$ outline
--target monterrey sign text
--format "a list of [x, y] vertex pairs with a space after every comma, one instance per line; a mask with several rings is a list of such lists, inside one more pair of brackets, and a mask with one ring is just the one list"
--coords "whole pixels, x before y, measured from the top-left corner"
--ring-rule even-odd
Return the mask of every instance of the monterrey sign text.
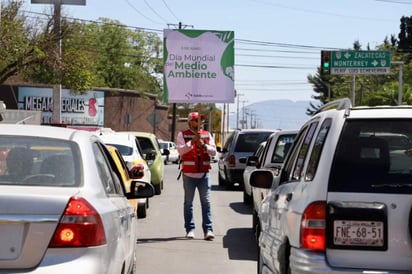
[[359, 74], [386, 74], [390, 73], [391, 60], [389, 51], [367, 51], [347, 50], [345, 51], [331, 51], [331, 74], [352, 74], [350, 75]]

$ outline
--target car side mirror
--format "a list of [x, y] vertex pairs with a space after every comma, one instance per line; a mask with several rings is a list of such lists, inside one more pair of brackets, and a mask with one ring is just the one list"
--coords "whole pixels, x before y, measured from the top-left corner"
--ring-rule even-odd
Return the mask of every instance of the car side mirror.
[[150, 183], [138, 180], [132, 180], [130, 188], [130, 192], [125, 194], [127, 198], [128, 199], [149, 198], [154, 196], [155, 195], [155, 191], [154, 186]]
[[168, 149], [163, 149], [162, 154], [163, 155], [168, 156], [166, 155], [170, 155], [170, 150]]
[[155, 160], [156, 156], [156, 151], [152, 151], [145, 154], [145, 159], [146, 161]]
[[257, 156], [250, 156], [247, 158], [246, 165], [249, 166], [256, 166], [254, 167], [258, 166], [259, 161]]
[[272, 187], [272, 182], [273, 184], [274, 177], [272, 172], [268, 170], [261, 170], [259, 169], [252, 172], [250, 178], [250, 182], [251, 186], [260, 188], [269, 189]]

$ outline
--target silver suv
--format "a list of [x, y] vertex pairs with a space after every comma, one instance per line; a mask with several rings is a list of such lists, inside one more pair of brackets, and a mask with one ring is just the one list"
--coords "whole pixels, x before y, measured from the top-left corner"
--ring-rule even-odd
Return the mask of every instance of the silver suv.
[[242, 130], [235, 130], [228, 136], [222, 149], [218, 148], [218, 152], [220, 152], [218, 163], [218, 181], [220, 186], [232, 187], [237, 184], [238, 186], [243, 188], [244, 183], [243, 180], [243, 172], [246, 166], [246, 161], [240, 161], [241, 158], [245, 159], [246, 157], [250, 156], [255, 152], [259, 145], [261, 143], [267, 139], [271, 133], [275, 132], [277, 130], [263, 129], [244, 129]]
[[257, 265], [260, 273], [411, 273], [412, 263], [412, 106], [390, 107], [351, 107], [348, 98], [327, 104], [302, 126], [292, 146], [278, 177], [273, 178], [273, 173], [268, 170], [257, 170], [251, 174], [251, 184], [256, 187], [271, 188], [270, 192], [265, 198], [260, 208], [259, 260]]

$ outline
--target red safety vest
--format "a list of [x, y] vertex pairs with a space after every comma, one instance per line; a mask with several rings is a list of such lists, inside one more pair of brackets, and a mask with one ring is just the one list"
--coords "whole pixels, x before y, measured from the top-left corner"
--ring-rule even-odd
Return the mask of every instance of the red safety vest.
[[[182, 164], [182, 171], [185, 173], [195, 173], [208, 172], [211, 168], [210, 161], [210, 157], [205, 149], [199, 146], [195, 143], [196, 144], [192, 144], [192, 149], [186, 153], [181, 156]], [[191, 141], [195, 134], [192, 130], [188, 129], [183, 131], [182, 132], [185, 142]], [[203, 140], [205, 144], [209, 144], [209, 135], [208, 131], [202, 130], [201, 129], [200, 134], [201, 139]]]

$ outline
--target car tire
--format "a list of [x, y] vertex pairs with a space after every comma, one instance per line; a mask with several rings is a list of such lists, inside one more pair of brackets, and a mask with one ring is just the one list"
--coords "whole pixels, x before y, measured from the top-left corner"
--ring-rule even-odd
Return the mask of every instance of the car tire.
[[261, 255], [260, 247], [258, 245], [257, 251], [258, 255], [257, 253], [258, 260], [257, 258], [257, 273], [259, 274], [263, 274], [263, 259]]
[[141, 219], [146, 218], [147, 214], [147, 210], [146, 210], [147, 208], [146, 203], [140, 203], [142, 204], [138, 204], [137, 211], [138, 220], [139, 219]]
[[219, 172], [218, 179], [218, 185], [221, 186], [225, 186], [225, 181], [220, 174]]
[[133, 253], [133, 260], [131, 268], [129, 274], [136, 274], [137, 272], [137, 256], [136, 247]]
[[252, 228], [254, 233], [256, 233], [256, 237], [258, 237], [257, 232], [257, 228], [259, 225], [258, 215], [256, 211], [257, 210], [253, 210], [252, 217]]
[[247, 194], [245, 189], [243, 189], [243, 203], [249, 205], [250, 205], [252, 201], [252, 197], [251, 196]]
[[161, 187], [161, 183], [157, 184], [155, 184], [154, 187], [155, 191], [155, 195], [160, 195], [162, 190]]

